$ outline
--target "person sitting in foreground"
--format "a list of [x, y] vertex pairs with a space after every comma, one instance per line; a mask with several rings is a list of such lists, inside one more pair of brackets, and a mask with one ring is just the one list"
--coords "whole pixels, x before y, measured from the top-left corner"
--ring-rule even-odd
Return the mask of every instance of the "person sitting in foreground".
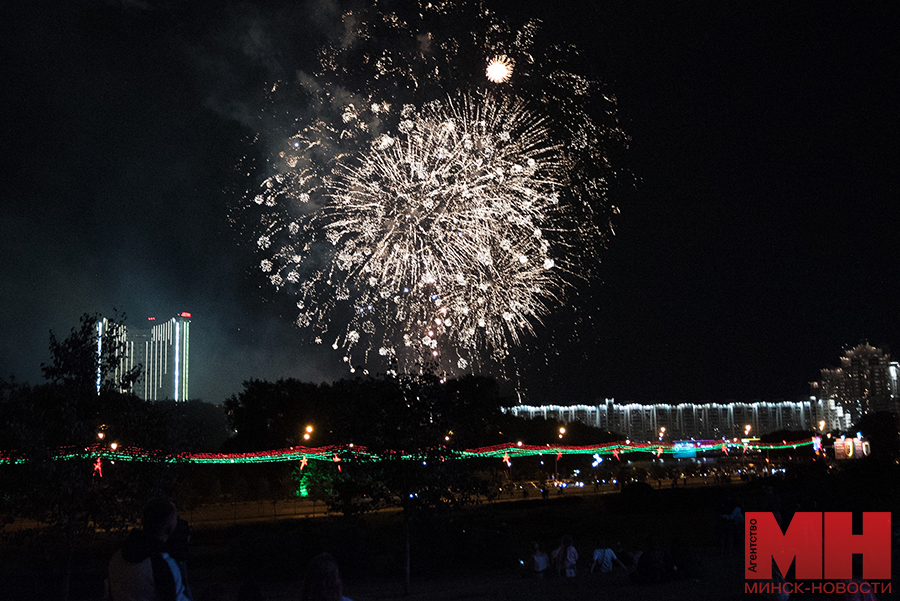
[[613, 550], [605, 541], [601, 540], [597, 544], [593, 554], [593, 559], [590, 570], [591, 573], [598, 571], [601, 573], [607, 573], [611, 572], [614, 566], [625, 569], [626, 567], [618, 558]]
[[113, 601], [191, 601], [185, 589], [181, 571], [176, 560], [169, 555], [166, 544], [175, 531], [178, 523], [178, 515], [174, 504], [167, 499], [153, 499], [145, 506], [142, 518], [142, 529], [130, 531], [121, 549], [114, 554], [109, 563], [109, 577], [107, 581], [107, 597]]

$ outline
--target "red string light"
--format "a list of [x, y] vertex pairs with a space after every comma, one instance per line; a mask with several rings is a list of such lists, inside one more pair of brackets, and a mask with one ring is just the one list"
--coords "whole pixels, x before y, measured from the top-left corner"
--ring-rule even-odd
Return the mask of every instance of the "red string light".
[[[555, 453], [558, 460], [564, 455], [611, 455], [621, 460], [620, 453], [646, 452], [659, 456], [663, 453], [673, 453], [680, 450], [678, 443], [637, 443], [630, 440], [597, 445], [577, 446], [546, 446], [509, 443], [456, 451], [443, 446], [411, 452], [403, 451], [387, 451], [382, 454], [371, 453], [366, 447], [357, 445], [310, 447], [298, 446], [266, 451], [239, 453], [189, 453], [165, 454], [158, 450], [119, 446], [114, 450], [101, 444], [78, 448], [70, 447], [59, 448], [54, 460], [95, 459], [95, 472], [103, 473], [99, 463], [102, 459], [125, 461], [212, 464], [265, 463], [298, 461], [303, 470], [310, 460], [339, 462], [346, 457], [361, 461], [379, 461], [387, 457], [420, 460], [428, 453], [438, 450], [441, 460], [448, 458], [502, 458], [505, 463], [510, 463], [512, 458]], [[740, 448], [745, 452], [813, 446], [813, 438], [779, 444], [771, 443], [746, 444], [742, 442], [714, 441], [694, 441], [691, 448], [697, 451], [721, 452], [727, 455], [729, 447]], [[28, 460], [20, 453], [13, 451], [0, 452], [0, 464], [14, 465], [24, 463]]]

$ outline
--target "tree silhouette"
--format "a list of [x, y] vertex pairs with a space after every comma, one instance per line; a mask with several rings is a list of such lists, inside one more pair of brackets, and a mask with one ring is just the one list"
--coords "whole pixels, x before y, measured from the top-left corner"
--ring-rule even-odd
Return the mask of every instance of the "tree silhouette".
[[67, 598], [72, 555], [77, 536], [96, 527], [115, 528], [133, 522], [146, 499], [168, 485], [169, 469], [164, 462], [120, 463], [114, 466], [108, 461], [97, 461], [91, 454], [98, 444], [107, 449], [112, 442], [158, 450], [163, 454], [183, 445], [184, 441], [175, 439], [164, 407], [141, 401], [130, 392], [140, 376], [140, 366], [126, 369], [124, 359], [124, 316], [105, 319], [98, 314], [85, 314], [64, 340], [50, 332], [50, 361], [40, 367], [47, 382], [34, 387], [6, 385], [3, 397], [3, 424], [0, 428], [0, 442], [25, 462], [2, 469], [5, 504], [20, 515], [46, 524], [45, 534], [64, 538], [68, 554], [67, 568], [61, 598]]
[[867, 413], [861, 417], [855, 425], [854, 430], [859, 432], [870, 442], [872, 457], [881, 460], [893, 461], [900, 457], [900, 436], [898, 436], [898, 422], [897, 417], [894, 413], [881, 411]]

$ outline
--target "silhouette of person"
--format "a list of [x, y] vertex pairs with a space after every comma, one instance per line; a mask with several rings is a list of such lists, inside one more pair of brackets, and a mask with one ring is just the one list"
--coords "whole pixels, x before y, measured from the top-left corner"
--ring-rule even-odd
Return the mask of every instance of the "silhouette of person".
[[549, 566], [548, 556], [541, 551], [537, 542], [531, 542], [529, 546], [529, 554], [524, 563], [526, 572], [526, 576], [537, 577], [542, 577]]
[[337, 563], [331, 554], [323, 553], [314, 558], [308, 568], [300, 593], [300, 601], [352, 601], [343, 595], [343, 585]]
[[578, 553], [574, 546], [571, 536], [567, 535], [562, 538], [560, 546], [552, 552], [551, 559], [554, 563], [557, 571], [560, 576], [573, 577], [576, 575], [576, 565], [578, 558]]
[[160, 498], [148, 502], [143, 512], [140, 530], [132, 530], [121, 547], [109, 561], [108, 596], [115, 601], [190, 601], [178, 563], [166, 550], [166, 545], [178, 525], [177, 511], [171, 500]]

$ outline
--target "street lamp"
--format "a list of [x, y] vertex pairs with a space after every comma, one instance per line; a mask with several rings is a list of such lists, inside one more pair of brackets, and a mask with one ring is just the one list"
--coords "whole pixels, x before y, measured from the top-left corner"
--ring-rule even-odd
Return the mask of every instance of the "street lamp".
[[312, 432], [313, 432], [313, 428], [311, 425], [307, 425], [305, 429], [305, 432], [303, 436], [304, 440], [309, 440]]

